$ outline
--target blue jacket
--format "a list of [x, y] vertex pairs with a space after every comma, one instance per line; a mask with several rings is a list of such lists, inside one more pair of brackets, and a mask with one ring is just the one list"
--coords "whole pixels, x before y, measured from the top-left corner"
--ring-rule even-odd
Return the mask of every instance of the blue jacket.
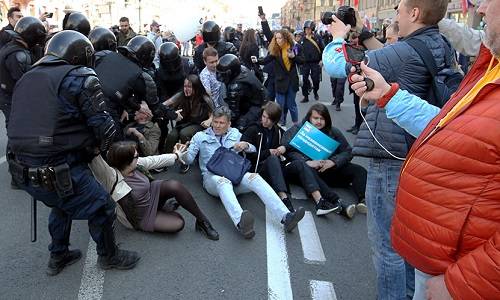
[[[222, 145], [227, 148], [230, 148], [240, 141], [242, 135], [237, 128], [229, 128], [228, 132], [223, 136], [216, 136], [211, 127], [207, 129], [196, 133], [191, 140], [187, 152], [183, 158], [187, 164], [191, 164], [199, 153], [199, 166], [203, 177], [212, 173], [207, 170], [206, 166], [208, 162], [217, 149]], [[256, 150], [255, 146], [249, 143], [250, 147], [244, 151], [249, 153], [257, 151]]]
[[[395, 44], [379, 49], [367, 52], [370, 67], [380, 72], [387, 82], [398, 82], [401, 88], [422, 98], [426, 97], [431, 86], [431, 76], [417, 52], [404, 40], [410, 38], [420, 39], [429, 47], [439, 69], [453, 65], [454, 57], [446, 57], [445, 47], [450, 47], [440, 34], [437, 26], [428, 26], [420, 29]], [[413, 140], [402, 128], [388, 118], [385, 111], [372, 104], [367, 109], [366, 119], [375, 136], [390, 152], [400, 157], [405, 157]], [[341, 48], [343, 40], [337, 38], [327, 46], [323, 54], [323, 61], [327, 72], [331, 77], [340, 78], [346, 77], [350, 68], [346, 63]], [[365, 123], [363, 123], [353, 149], [353, 155], [378, 158], [393, 158], [384, 151], [374, 140]]]

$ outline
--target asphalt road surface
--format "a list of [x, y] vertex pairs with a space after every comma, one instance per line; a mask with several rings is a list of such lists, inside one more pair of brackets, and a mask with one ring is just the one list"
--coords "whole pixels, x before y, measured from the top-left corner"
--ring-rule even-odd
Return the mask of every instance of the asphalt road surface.
[[[42, 203], [38, 203], [38, 242], [30, 243], [30, 199], [27, 193], [10, 189], [10, 180], [4, 155], [6, 139], [3, 114], [0, 118], [0, 192], [0, 299], [376, 299], [374, 271], [370, 256], [370, 247], [367, 239], [366, 216], [358, 214], [350, 221], [334, 214], [323, 217], [316, 217], [313, 200], [307, 200], [301, 188], [293, 187], [294, 207], [304, 206], [308, 212], [294, 232], [285, 234], [282, 227], [266, 216], [265, 208], [254, 194], [245, 194], [239, 198], [242, 207], [251, 211], [255, 218], [255, 237], [251, 240], [244, 240], [235, 229], [219, 200], [210, 196], [202, 189], [199, 169], [195, 166], [185, 176], [178, 173], [176, 167], [155, 176], [163, 179], [174, 178], [180, 180], [187, 186], [220, 235], [220, 241], [210, 241], [194, 230], [195, 219], [180, 207], [179, 212], [185, 217], [186, 223], [184, 230], [177, 234], [155, 234], [132, 231], [120, 225], [116, 225], [116, 237], [122, 248], [139, 251], [142, 258], [137, 267], [130, 271], [102, 271], [96, 267], [95, 245], [89, 238], [86, 221], [74, 221], [71, 236], [71, 247], [81, 249], [84, 255], [81, 260], [54, 277], [45, 276], [45, 270], [49, 256], [47, 248], [49, 237], [47, 228], [48, 210]], [[320, 101], [329, 106], [335, 126], [341, 129], [352, 145], [355, 136], [345, 131], [353, 125], [354, 108], [351, 96], [347, 94], [341, 111], [337, 112], [330, 104], [332, 100], [329, 79], [324, 73], [320, 91]], [[354, 201], [353, 196], [349, 191], [339, 189], [339, 193], [346, 202]], [[313, 100], [306, 104], [299, 104], [299, 113], [302, 118], [309, 106], [317, 101]], [[354, 161], [366, 167], [366, 160], [354, 157]], [[297, 104], [302, 98], [300, 91], [297, 95]]]

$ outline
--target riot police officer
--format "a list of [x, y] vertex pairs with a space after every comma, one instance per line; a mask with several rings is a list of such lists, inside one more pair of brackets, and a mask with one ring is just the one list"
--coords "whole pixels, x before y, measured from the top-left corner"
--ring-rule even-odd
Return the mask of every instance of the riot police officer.
[[159, 49], [159, 56], [160, 62], [159, 67], [156, 71], [155, 79], [158, 89], [160, 100], [164, 101], [171, 97], [178, 92], [182, 90], [185, 78], [190, 74], [198, 74], [198, 71], [192, 62], [187, 58], [180, 56], [179, 49], [175, 43], [171, 42], [164, 42]]
[[[143, 109], [140, 105], [141, 101], [145, 101], [155, 116], [159, 118], [175, 119], [177, 116], [175, 112], [159, 102], [156, 85], [153, 79], [146, 69], [152, 65], [155, 52], [155, 48], [152, 42], [144, 36], [137, 36], [131, 39], [127, 46], [118, 47], [119, 53], [112, 51], [113, 46], [116, 39], [108, 33], [103, 30], [99, 30], [99, 32], [92, 32], [91, 38], [101, 50], [96, 53], [96, 63], [95, 70], [101, 82], [102, 88], [105, 95], [109, 101], [109, 111], [115, 122], [120, 129], [117, 140], [123, 139], [120, 124], [120, 117], [128, 111], [137, 111]], [[97, 44], [100, 39], [108, 39], [108, 42]], [[100, 31], [105, 37], [97, 37]], [[109, 49], [104, 49], [107, 43]]]
[[[302, 47], [302, 52], [304, 56], [305, 62], [301, 67], [301, 71], [303, 76], [303, 80], [302, 93], [304, 97], [300, 102], [304, 103], [309, 101], [308, 96], [311, 89], [313, 90], [315, 100], [319, 100], [318, 90], [319, 90], [322, 62], [322, 54], [324, 47], [322, 39], [315, 33], [315, 23], [309, 19], [304, 22], [304, 35], [300, 43]], [[311, 88], [309, 80], [309, 76], [311, 77], [313, 85]]]
[[[105, 101], [99, 81], [91, 67], [94, 59], [94, 51], [91, 43], [86, 37], [75, 31], [63, 31], [53, 36], [46, 48], [45, 55], [18, 82], [13, 94], [13, 104], [8, 132], [9, 142], [14, 155], [8, 158], [9, 168], [13, 177], [20, 186], [37, 200], [52, 208], [49, 219], [49, 231], [52, 239], [49, 249], [51, 253], [46, 273], [51, 276], [58, 274], [65, 267], [79, 260], [81, 256], [80, 250], [68, 250], [72, 219], [87, 219], [91, 236], [97, 245], [98, 263], [102, 269], [132, 269], [141, 257], [135, 252], [119, 249], [115, 243], [113, 225], [115, 218], [115, 204], [108, 194], [92, 175], [86, 163], [100, 151], [106, 151], [112, 141], [115, 129], [113, 120], [105, 110]], [[26, 109], [35, 105], [37, 109]]]
[[196, 47], [194, 56], [193, 61], [198, 70], [203, 70], [205, 66], [203, 59], [203, 52], [205, 48], [210, 47], [215, 47], [220, 57], [226, 54], [231, 54], [238, 55], [238, 51], [232, 43], [223, 41], [221, 39], [221, 34], [220, 27], [213, 21], [206, 21], [202, 26], [202, 31], [203, 43]]
[[230, 26], [229, 26], [224, 29], [224, 35], [223, 33], [224, 38], [224, 41], [232, 43], [238, 51], [239, 51], [241, 44], [242, 39], [241, 41], [237, 36], [236, 33], [237, 33], [235, 28]]
[[43, 43], [46, 36], [46, 29], [40, 20], [31, 16], [27, 16], [20, 19], [17, 23], [14, 29], [15, 33], [13, 39], [9, 42], [0, 51], [0, 109], [4, 112], [6, 127], [8, 125], [12, 99], [12, 93], [15, 85], [22, 75], [28, 71], [34, 61], [33, 55], [31, 51], [35, 45]]
[[[187, 58], [181, 57], [179, 53], [179, 49], [175, 43], [171, 42], [164, 42], [159, 49], [159, 56], [160, 62], [159, 67], [156, 71], [155, 79], [158, 89], [158, 93], [161, 101], [164, 102], [183, 89], [185, 78], [190, 74], [198, 74], [198, 71], [192, 62]], [[163, 118], [157, 121], [161, 130], [161, 134], [158, 149], [160, 153], [163, 153], [165, 147], [165, 143], [169, 129], [170, 119]]]
[[225, 101], [228, 105], [232, 113], [232, 117], [231, 122], [241, 131], [259, 119], [260, 110], [265, 101], [264, 88], [262, 84], [249, 69], [241, 65], [239, 60], [234, 54], [226, 54], [220, 58], [216, 68], [216, 73], [217, 79], [226, 85], [226, 96]]
[[81, 33], [86, 36], [88, 36], [91, 29], [89, 21], [85, 15], [79, 12], [73, 12], [66, 14], [63, 20], [63, 30], [73, 30]]

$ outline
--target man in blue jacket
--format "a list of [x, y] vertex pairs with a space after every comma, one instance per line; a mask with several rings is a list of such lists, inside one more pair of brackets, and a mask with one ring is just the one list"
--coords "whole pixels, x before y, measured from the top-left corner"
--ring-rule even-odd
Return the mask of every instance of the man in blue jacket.
[[[395, 204], [395, 193], [398, 183], [401, 166], [414, 139], [394, 122], [387, 118], [385, 111], [374, 105], [369, 105], [366, 116], [367, 123], [362, 125], [353, 149], [353, 154], [370, 158], [366, 194], [366, 203], [368, 207], [368, 233], [373, 249], [379, 299], [404, 299], [413, 293], [414, 276], [412, 268], [393, 250], [390, 240], [390, 226]], [[390, 82], [397, 82], [402, 88], [425, 99], [431, 86], [432, 78], [420, 56], [405, 40], [418, 39], [428, 47], [434, 57], [438, 70], [452, 66], [455, 58], [445, 53], [452, 53], [449, 46], [440, 34], [437, 24], [446, 14], [448, 0], [401, 0], [397, 9], [397, 19], [400, 27], [399, 36], [402, 37], [399, 42], [367, 53], [370, 67], [378, 71]], [[331, 77], [345, 78], [351, 67], [346, 63], [342, 49], [345, 37], [350, 30], [350, 26], [344, 24], [335, 17], [330, 29], [334, 40], [326, 47], [322, 57], [326, 70]], [[384, 148], [376, 142], [374, 137], [383, 144]]]

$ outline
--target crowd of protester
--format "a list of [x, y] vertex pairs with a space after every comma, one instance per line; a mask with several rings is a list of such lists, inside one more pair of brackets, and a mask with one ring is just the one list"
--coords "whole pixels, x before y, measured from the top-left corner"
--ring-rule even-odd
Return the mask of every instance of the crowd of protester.
[[[262, 28], [221, 27], [214, 21], [206, 21], [193, 39], [179, 43], [172, 32], [160, 32], [161, 25], [153, 20], [145, 37], [134, 32], [125, 16], [112, 29], [91, 26], [83, 14], [72, 11], [65, 16], [61, 33], [48, 34], [43, 18], [23, 17], [18, 8], [8, 10], [9, 23], [0, 33], [1, 109], [4, 113], [9, 140], [7, 152], [13, 187], [21, 188], [53, 208], [49, 225], [52, 240], [47, 274], [55, 275], [81, 257], [81, 251], [68, 249], [72, 218], [89, 219], [90, 234], [96, 243], [101, 268], [131, 269], [139, 261], [139, 254], [117, 248], [111, 226], [115, 217], [126, 227], [141, 231], [171, 233], [182, 231], [186, 220], [174, 210], [181, 206], [195, 218], [195, 228], [214, 241], [220, 236], [181, 180], [156, 180], [152, 173], [167, 171], [190, 172], [190, 165], [197, 163], [202, 175], [201, 185], [209, 195], [219, 198], [237, 231], [247, 240], [255, 237], [253, 213], [241, 207], [237, 195], [253, 191], [289, 233], [305, 215], [304, 207], [294, 207], [290, 184], [301, 186], [314, 203], [317, 216], [335, 213], [351, 220], [356, 212], [367, 214], [368, 237], [372, 248], [379, 299], [493, 299], [500, 294], [499, 169], [500, 145], [498, 135], [500, 113], [498, 102], [499, 63], [500, 3], [486, 0], [478, 8], [488, 25], [487, 30], [473, 30], [444, 19], [448, 0], [402, 0], [397, 8], [397, 18], [377, 32], [366, 30], [356, 11], [357, 26], [346, 25], [335, 16], [327, 31], [317, 29], [314, 21], [305, 20], [302, 30], [291, 32], [287, 27], [272, 31], [264, 14], [259, 15]], [[353, 126], [346, 131], [358, 136], [351, 147], [326, 105], [318, 102], [309, 107], [301, 121], [295, 95], [301, 89], [303, 103], [318, 100], [323, 68], [330, 78], [334, 110], [341, 111], [346, 81], [354, 102]], [[325, 159], [312, 159], [291, 142], [308, 123], [340, 145]], [[237, 181], [214, 170], [211, 161], [227, 148], [249, 160]], [[47, 115], [58, 111], [56, 122], [31, 117], [21, 109], [38, 91], [47, 97]], [[345, 58], [346, 44], [366, 53], [363, 63]], [[348, 203], [333, 190], [340, 187], [352, 191], [356, 203]], [[51, 70], [50, 80], [39, 82], [32, 91], [25, 87]], [[355, 155], [369, 158], [367, 169], [351, 161]], [[460, 85], [469, 57], [478, 58]], [[29, 126], [40, 126], [34, 137], [22, 131]], [[80, 142], [56, 148], [61, 138]], [[65, 175], [73, 185], [63, 190]], [[457, 52], [461, 54], [462, 67], [457, 64]], [[57, 172], [48, 180], [44, 172]], [[49, 127], [53, 136], [45, 136]]]

